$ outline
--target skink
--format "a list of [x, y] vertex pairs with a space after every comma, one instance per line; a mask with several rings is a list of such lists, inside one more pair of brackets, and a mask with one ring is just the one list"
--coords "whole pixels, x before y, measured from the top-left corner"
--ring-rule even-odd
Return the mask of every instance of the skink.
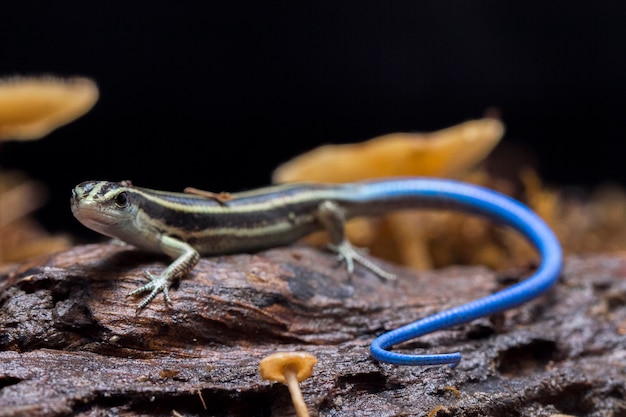
[[173, 281], [184, 276], [198, 263], [201, 254], [206, 255], [253, 251], [290, 244], [317, 230], [327, 230], [332, 243], [331, 247], [346, 263], [349, 273], [356, 262], [385, 279], [394, 279], [393, 275], [385, 271], [354, 248], [344, 235], [344, 221], [359, 216], [373, 216], [395, 210], [414, 208], [431, 208], [454, 209], [476, 214], [516, 229], [530, 241], [539, 252], [542, 262], [536, 272], [524, 281], [489, 296], [417, 321], [386, 333], [375, 339], [370, 348], [372, 356], [379, 361], [402, 365], [458, 364], [460, 353], [420, 355], [398, 353], [387, 350], [392, 346], [425, 334], [464, 323], [517, 306], [542, 294], [557, 281], [562, 266], [562, 253], [558, 240], [548, 226], [526, 206], [515, 200], [486, 188], [451, 180], [418, 178], [395, 178], [346, 184], [291, 184], [274, 186], [233, 194], [215, 194], [196, 190], [185, 193], [166, 192], [132, 186], [129, 182], [86, 181], [76, 186], [72, 192], [71, 205], [74, 216], [86, 226], [107, 236], [118, 239], [144, 250], [166, 254], [175, 260], [156, 277], [147, 273], [151, 281], [129, 294], [150, 292], [137, 307], [143, 308], [160, 292], [164, 293], [165, 300], [171, 304], [168, 290]]

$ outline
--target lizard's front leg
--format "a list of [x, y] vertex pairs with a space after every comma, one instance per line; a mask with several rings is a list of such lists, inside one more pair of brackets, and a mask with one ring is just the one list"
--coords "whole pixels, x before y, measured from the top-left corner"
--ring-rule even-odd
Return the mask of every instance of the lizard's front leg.
[[157, 276], [152, 275], [148, 270], [146, 274], [152, 281], [130, 292], [127, 296], [131, 296], [145, 292], [150, 291], [147, 297], [142, 300], [137, 307], [138, 310], [146, 306], [159, 292], [163, 292], [166, 302], [171, 305], [171, 301], [168, 291], [174, 280], [181, 278], [191, 270], [198, 262], [200, 257], [198, 252], [191, 246], [185, 242], [167, 235], [161, 235], [160, 240], [161, 250], [168, 255], [176, 259]]

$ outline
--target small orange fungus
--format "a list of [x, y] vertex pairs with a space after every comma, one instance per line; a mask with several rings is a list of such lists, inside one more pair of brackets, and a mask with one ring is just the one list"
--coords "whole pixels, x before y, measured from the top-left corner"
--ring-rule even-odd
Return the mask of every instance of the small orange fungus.
[[259, 364], [259, 370], [263, 379], [279, 382], [287, 385], [298, 417], [308, 417], [309, 413], [304, 402], [300, 388], [298, 384], [312, 375], [313, 367], [317, 362], [316, 356], [303, 352], [277, 352], [262, 359]]

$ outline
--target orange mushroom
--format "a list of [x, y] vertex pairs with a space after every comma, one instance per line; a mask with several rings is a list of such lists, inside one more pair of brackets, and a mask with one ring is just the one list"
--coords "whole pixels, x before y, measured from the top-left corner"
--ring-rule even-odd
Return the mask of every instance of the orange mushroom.
[[300, 388], [298, 384], [312, 375], [313, 367], [317, 362], [316, 356], [303, 352], [277, 352], [262, 359], [259, 364], [259, 370], [263, 379], [279, 382], [287, 385], [298, 417], [309, 417], [309, 413], [304, 402]]
[[[0, 79], [0, 142], [4, 140], [29, 140], [41, 138], [60, 126], [68, 123], [90, 110], [98, 99], [98, 89], [95, 83], [87, 78], [77, 77], [66, 79], [47, 76], [38, 78], [30, 77], [15, 77]], [[50, 237], [26, 216], [45, 202], [44, 191], [41, 185], [32, 181], [12, 181], [12, 175], [0, 171], [0, 263], [7, 261], [17, 261], [40, 254], [60, 250], [69, 246], [69, 239], [64, 237]]]
[[497, 119], [488, 117], [482, 119], [472, 120], [432, 133], [394, 133], [381, 136], [360, 143], [336, 145], [324, 145], [294, 158], [276, 168], [273, 174], [273, 182], [278, 183], [301, 181], [340, 182], [349, 182], [372, 178], [395, 176], [413, 176], [417, 175], [432, 176], [457, 177], [472, 168], [487, 156], [504, 135], [504, 125]]
[[[272, 180], [276, 183], [316, 181], [338, 183], [393, 176], [431, 176], [467, 179], [467, 173], [476, 167], [486, 157], [502, 138], [505, 128], [503, 123], [495, 117], [484, 117], [430, 133], [394, 133], [381, 136], [360, 143], [336, 145], [324, 145], [291, 159], [275, 169]], [[453, 253], [448, 249], [434, 250], [429, 242], [430, 231], [435, 231], [435, 236], [448, 221], [439, 217], [423, 219], [430, 214], [410, 212], [389, 213], [380, 219], [354, 219], [347, 224], [347, 233], [350, 241], [359, 246], [367, 247], [372, 255], [417, 269], [430, 269], [438, 263], [433, 257], [438, 253]], [[318, 245], [328, 243], [326, 235], [315, 234], [306, 238], [308, 242]]]
[[99, 94], [96, 84], [90, 79], [79, 77], [64, 79], [49, 76], [40, 78], [28, 77], [14, 77], [0, 80], [0, 140], [27, 140], [38, 139], [48, 134], [55, 129], [74, 120], [89, 111], [97, 101]]

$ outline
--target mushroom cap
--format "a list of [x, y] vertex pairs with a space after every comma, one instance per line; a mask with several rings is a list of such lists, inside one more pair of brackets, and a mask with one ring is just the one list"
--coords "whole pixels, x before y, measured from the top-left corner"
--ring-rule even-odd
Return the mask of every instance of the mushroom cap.
[[96, 84], [88, 78], [76, 77], [65, 79], [49, 76], [45, 77], [15, 77], [0, 79], [0, 140], [12, 139], [25, 140], [41, 138], [57, 128], [74, 120], [89, 111], [97, 101], [99, 94]]
[[263, 379], [276, 381], [282, 383], [286, 383], [285, 372], [295, 372], [299, 383], [311, 376], [313, 370], [313, 366], [317, 363], [317, 358], [309, 353], [303, 352], [277, 352], [262, 359], [259, 364], [259, 370]]
[[298, 181], [341, 182], [352, 182], [370, 178], [396, 176], [459, 176], [474, 167], [488, 155], [501, 139], [504, 133], [504, 126], [498, 119], [487, 117], [482, 119], [472, 120], [445, 129], [430, 133], [393, 133], [377, 137], [360, 143], [332, 145], [324, 145], [302, 154], [278, 166], [273, 172], [272, 179], [274, 183], [281, 183]]

